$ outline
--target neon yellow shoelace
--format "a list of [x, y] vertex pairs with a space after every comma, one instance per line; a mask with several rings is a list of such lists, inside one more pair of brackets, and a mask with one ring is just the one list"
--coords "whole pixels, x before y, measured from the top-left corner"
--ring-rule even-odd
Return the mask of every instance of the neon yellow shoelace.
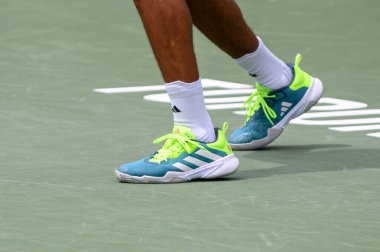
[[169, 158], [174, 157], [175, 154], [179, 154], [178, 156], [185, 150], [189, 155], [192, 151], [192, 148], [189, 146], [192, 145], [201, 149], [208, 151], [207, 149], [197, 142], [186, 137], [176, 134], [170, 133], [172, 134], [167, 134], [153, 141], [154, 144], [158, 144], [166, 140], [165, 144], [157, 152], [150, 160], [150, 162], [158, 163], [158, 164], [162, 161], [167, 161], [168, 159]]
[[[277, 118], [277, 116], [274, 110], [268, 106], [265, 100], [267, 98], [273, 98], [276, 96], [274, 95], [269, 95], [268, 91], [264, 89], [257, 85], [257, 90], [245, 101], [244, 106], [246, 113], [246, 121], [247, 123], [252, 115], [262, 107], [264, 113], [266, 117], [271, 123], [273, 125], [274, 125], [273, 121], [271, 120]], [[254, 98], [256, 100], [253, 102]]]

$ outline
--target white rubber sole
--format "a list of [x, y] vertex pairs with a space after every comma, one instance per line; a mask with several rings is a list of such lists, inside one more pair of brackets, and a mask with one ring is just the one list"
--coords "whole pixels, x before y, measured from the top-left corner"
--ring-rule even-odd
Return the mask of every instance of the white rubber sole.
[[323, 91], [323, 85], [321, 81], [317, 78], [313, 78], [312, 83], [310, 87], [307, 91], [304, 96], [298, 104], [291, 110], [289, 112], [282, 120], [272, 127], [273, 128], [268, 129], [268, 133], [267, 137], [259, 140], [255, 140], [249, 143], [241, 144], [235, 144], [229, 143], [233, 150], [250, 150], [262, 148], [267, 145], [274, 141], [275, 139], [279, 137], [288, 123], [293, 119], [297, 117], [311, 109], [315, 104], [317, 104], [322, 95]]
[[144, 176], [141, 177], [128, 175], [115, 170], [115, 173], [118, 180], [122, 182], [133, 183], [176, 183], [187, 182], [193, 180], [200, 179], [205, 180], [214, 179], [222, 177], [227, 176], [236, 172], [238, 168], [239, 164], [239, 160], [234, 156], [234, 153], [213, 162], [190, 171], [184, 172], [177, 172], [169, 171], [166, 175], [162, 177]]

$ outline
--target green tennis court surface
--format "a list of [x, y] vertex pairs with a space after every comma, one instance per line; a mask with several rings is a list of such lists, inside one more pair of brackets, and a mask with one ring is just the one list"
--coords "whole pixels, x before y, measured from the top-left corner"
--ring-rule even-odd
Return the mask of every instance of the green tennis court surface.
[[[276, 142], [264, 150], [236, 153], [241, 162], [240, 171], [228, 178], [215, 181], [165, 185], [138, 185], [117, 183], [112, 170], [121, 164], [141, 158], [158, 148], [150, 141], [170, 131], [172, 124], [170, 107], [161, 100], [166, 98], [156, 86], [142, 90], [141, 86], [161, 85], [162, 81], [132, 1], [70, 0], [0, 0], [0, 149], [1, 162], [0, 181], [0, 251], [261, 251], [302, 252], [339, 251], [380, 251], [380, 149], [379, 50], [380, 1], [330, 0], [238, 1], [247, 19], [256, 31], [277, 54], [290, 62], [298, 51], [304, 55], [303, 68], [323, 80], [325, 87], [324, 101], [313, 113], [323, 113], [291, 124]], [[207, 79], [250, 84], [251, 80], [227, 57], [195, 31], [195, 42], [202, 76]], [[241, 110], [219, 100], [208, 100], [208, 105], [221, 105], [210, 110], [215, 124], [221, 126], [224, 121], [229, 121], [231, 129], [239, 126], [245, 118], [233, 112]], [[123, 92], [94, 92], [94, 88], [137, 87]], [[228, 91], [237, 89], [218, 86], [213, 81], [204, 91]], [[223, 92], [218, 95], [208, 95], [208, 99], [246, 96], [245, 92], [233, 95]]]

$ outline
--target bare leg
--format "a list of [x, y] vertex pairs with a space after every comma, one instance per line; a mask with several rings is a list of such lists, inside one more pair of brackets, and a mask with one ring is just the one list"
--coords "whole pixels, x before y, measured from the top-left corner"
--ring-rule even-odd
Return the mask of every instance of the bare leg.
[[234, 0], [186, 0], [190, 9], [194, 25], [214, 43], [233, 58], [239, 58], [246, 54], [254, 52], [257, 48], [259, 43], [256, 36], [243, 19], [240, 9]]
[[193, 47], [192, 30], [192, 20], [189, 8], [185, 0], [134, 0], [136, 6], [140, 15], [153, 50], [164, 79], [166, 83], [173, 82], [178, 80], [189, 83], [193, 82], [199, 79], [199, 74]]
[[234, 0], [186, 0], [189, 6], [193, 18], [193, 22], [198, 28], [205, 35], [220, 48], [236, 60], [237, 63], [251, 75], [255, 77], [256, 82], [273, 90], [280, 89], [288, 85], [293, 77], [292, 71], [282, 60], [278, 58], [265, 46], [263, 42], [259, 40], [243, 19], [240, 9]]

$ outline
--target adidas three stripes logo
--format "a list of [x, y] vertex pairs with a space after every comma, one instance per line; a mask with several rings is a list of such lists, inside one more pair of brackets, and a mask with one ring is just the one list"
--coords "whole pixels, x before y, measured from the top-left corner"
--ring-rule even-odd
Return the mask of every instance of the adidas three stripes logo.
[[218, 159], [222, 158], [223, 157], [208, 151], [203, 150], [199, 150], [194, 153], [197, 155], [206, 158], [210, 160], [210, 162], [207, 162], [203, 160], [201, 160], [195, 157], [189, 156], [183, 159], [183, 161], [192, 165], [196, 167], [195, 168], [191, 168], [187, 165], [184, 163], [180, 162], [176, 162], [173, 166], [185, 172], [188, 171], [192, 170], [199, 167], [206, 165]]
[[180, 110], [175, 106], [174, 107], [173, 105], [172, 110], [174, 113], [178, 113], [182, 111]]
[[283, 116], [289, 109], [293, 104], [291, 103], [286, 102], [282, 102], [281, 105], [281, 116]]

